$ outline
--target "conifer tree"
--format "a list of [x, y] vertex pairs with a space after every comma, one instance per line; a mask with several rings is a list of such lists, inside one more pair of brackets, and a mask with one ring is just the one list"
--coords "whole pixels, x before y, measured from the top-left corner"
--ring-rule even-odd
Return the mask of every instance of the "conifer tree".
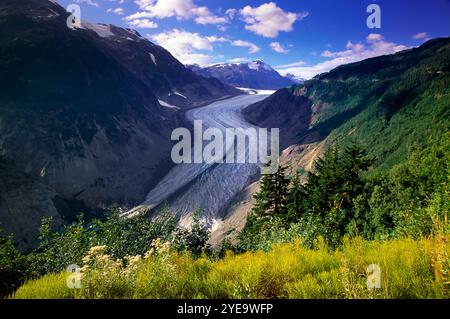
[[254, 195], [256, 202], [252, 212], [259, 219], [269, 219], [272, 217], [285, 217], [287, 213], [288, 189], [290, 181], [286, 176], [286, 167], [279, 166], [278, 170], [274, 173], [264, 175], [261, 180], [261, 188], [259, 192]]
[[286, 223], [292, 223], [297, 221], [301, 215], [303, 215], [306, 209], [305, 204], [306, 196], [304, 187], [301, 183], [300, 175], [298, 171], [293, 178], [288, 191], [287, 218]]

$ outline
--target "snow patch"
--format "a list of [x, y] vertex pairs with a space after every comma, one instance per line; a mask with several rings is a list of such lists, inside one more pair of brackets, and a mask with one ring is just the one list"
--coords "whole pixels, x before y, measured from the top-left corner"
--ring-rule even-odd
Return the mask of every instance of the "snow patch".
[[175, 91], [171, 94], [173, 94], [183, 97], [184, 99], [188, 99], [186, 96], [178, 92]]
[[132, 35], [133, 35], [141, 39], [146, 39], [144, 38], [140, 35], [140, 33], [133, 29], [127, 28], [125, 30]]
[[109, 24], [95, 24], [83, 21], [80, 26], [84, 29], [91, 30], [101, 37], [105, 38], [110, 37], [115, 35], [111, 32], [111, 28]]
[[175, 106], [167, 103], [167, 102], [160, 100], [158, 100], [160, 105], [168, 108], [177, 109], [181, 109], [177, 106]]
[[250, 62], [249, 64], [248, 62], [248, 67], [253, 70], [259, 70], [259, 65], [255, 62]]
[[272, 71], [273, 69], [268, 65], [261, 61], [258, 60], [250, 62], [247, 64], [250, 69], [257, 70], [261, 70], [263, 69], [268, 71]]
[[157, 62], [156, 64], [156, 59], [154, 55], [151, 53], [149, 53], [151, 59], [154, 65], [155, 64], [156, 66]]

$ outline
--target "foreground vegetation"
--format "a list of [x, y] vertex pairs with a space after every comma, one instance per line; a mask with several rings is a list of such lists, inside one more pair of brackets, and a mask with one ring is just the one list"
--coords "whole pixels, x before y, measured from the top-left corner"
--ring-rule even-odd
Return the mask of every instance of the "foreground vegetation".
[[[449, 298], [449, 280], [448, 276], [450, 245], [446, 237], [416, 240], [407, 239], [379, 242], [368, 242], [359, 238], [345, 239], [341, 249], [331, 250], [319, 240], [315, 249], [307, 249], [298, 241], [287, 244], [275, 244], [269, 252], [256, 251], [236, 255], [230, 252], [222, 259], [214, 261], [206, 257], [194, 258], [189, 254], [181, 254], [168, 250], [169, 246], [155, 240], [150, 251], [143, 255], [128, 257], [121, 261], [117, 261], [112, 258], [108, 247], [100, 246], [92, 248], [86, 257], [80, 275], [81, 289], [70, 289], [66, 284], [69, 273], [50, 274], [40, 279], [26, 283], [14, 293], [13, 298]], [[378, 264], [380, 269], [381, 288], [368, 289], [367, 282], [374, 275], [366, 268], [371, 264]]]
[[[256, 203], [236, 244], [225, 241], [213, 250], [207, 243], [209, 234], [197, 214], [191, 230], [177, 228], [175, 219], [167, 212], [158, 219], [152, 221], [143, 216], [132, 219], [122, 219], [115, 211], [105, 220], [79, 221], [65, 227], [63, 232], [54, 231], [50, 220], [43, 220], [39, 247], [25, 256], [16, 250], [11, 238], [1, 238], [0, 259], [1, 295], [16, 298], [449, 298], [450, 280], [450, 226], [448, 222], [449, 196], [449, 136], [445, 134], [438, 139], [432, 139], [426, 148], [411, 151], [407, 160], [382, 174], [372, 175], [368, 174], [374, 160], [356, 143], [340, 148], [331, 148], [307, 176], [306, 183], [300, 183], [300, 176], [286, 176], [282, 166], [276, 174], [264, 176], [261, 181], [261, 191], [255, 195]], [[71, 273], [66, 270], [70, 264], [81, 265], [70, 269]]]

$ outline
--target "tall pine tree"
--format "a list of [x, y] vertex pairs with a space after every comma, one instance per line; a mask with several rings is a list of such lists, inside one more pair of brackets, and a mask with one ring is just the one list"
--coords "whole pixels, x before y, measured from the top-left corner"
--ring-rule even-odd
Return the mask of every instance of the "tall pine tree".
[[258, 219], [262, 219], [264, 220], [276, 216], [283, 217], [287, 214], [288, 189], [290, 181], [286, 176], [286, 168], [281, 166], [280, 165], [276, 173], [263, 175], [261, 182], [261, 188], [259, 192], [254, 195], [256, 202], [252, 212]]

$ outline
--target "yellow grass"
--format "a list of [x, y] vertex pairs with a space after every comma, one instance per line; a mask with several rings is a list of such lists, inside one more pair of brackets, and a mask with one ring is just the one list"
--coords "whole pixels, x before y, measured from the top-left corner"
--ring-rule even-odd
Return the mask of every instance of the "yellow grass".
[[[448, 298], [449, 277], [448, 279], [450, 244], [444, 236], [419, 240], [405, 239], [380, 242], [369, 242], [358, 238], [345, 240], [343, 247], [336, 251], [331, 251], [324, 245], [314, 250], [304, 248], [299, 241], [292, 243], [275, 245], [270, 252], [249, 252], [239, 255], [229, 254], [221, 260], [211, 262], [208, 258], [193, 259], [189, 256], [157, 250], [141, 257], [136, 257], [123, 264], [111, 260], [106, 253], [88, 258], [89, 262], [83, 269], [81, 289], [69, 289], [66, 284], [67, 273], [47, 276], [27, 283], [17, 290], [12, 298]], [[371, 263], [380, 267], [380, 288], [368, 289], [367, 280], [370, 273], [367, 268]]]

